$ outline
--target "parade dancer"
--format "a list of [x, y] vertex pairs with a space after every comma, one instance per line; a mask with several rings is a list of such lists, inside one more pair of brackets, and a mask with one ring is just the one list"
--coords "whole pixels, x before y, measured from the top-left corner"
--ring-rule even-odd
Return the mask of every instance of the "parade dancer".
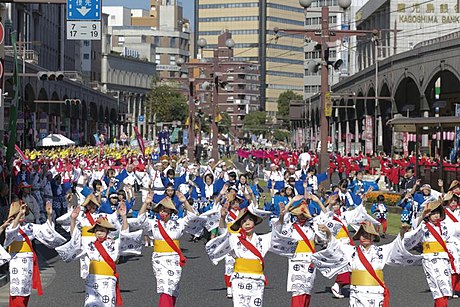
[[379, 306], [388, 307], [389, 305], [390, 294], [387, 286], [384, 280], [383, 270], [386, 264], [395, 265], [412, 265], [412, 257], [407, 253], [402, 252], [403, 248], [401, 238], [408, 227], [401, 228], [401, 234], [392, 242], [388, 244], [379, 246], [372, 245], [374, 241], [379, 239], [379, 235], [371, 222], [365, 222], [360, 227], [352, 239], [360, 241], [360, 246], [353, 246], [341, 243], [333, 237], [329, 228], [324, 225], [319, 225], [319, 230], [325, 232], [329, 241], [326, 249], [315, 253], [312, 257], [317, 269], [326, 277], [330, 278], [343, 269], [350, 266], [352, 271], [351, 275], [350, 296], [349, 306], [375, 307]]
[[32, 245], [32, 240], [36, 239], [49, 248], [54, 248], [66, 242], [66, 240], [54, 230], [54, 225], [52, 219], [53, 210], [51, 202], [46, 203], [47, 222], [44, 224], [25, 223], [24, 218], [28, 209], [27, 205], [20, 200], [11, 204], [9, 214], [9, 218], [14, 217], [13, 223], [6, 229], [6, 236], [4, 246], [8, 248], [11, 258], [9, 270], [10, 272], [10, 307], [18, 307], [27, 306], [28, 304], [32, 288], [37, 290], [40, 297], [43, 293], [41, 283], [37, 256]]
[[186, 259], [180, 248], [179, 240], [182, 236], [187, 225], [192, 221], [198, 218], [194, 210], [190, 205], [182, 193], [176, 192], [177, 197], [184, 207], [186, 211], [186, 215], [182, 218], [175, 220], [171, 220], [171, 215], [178, 212], [175, 205], [169, 197], [165, 197], [157, 204], [153, 207], [153, 211], [159, 215], [159, 218], [149, 219], [146, 213], [148, 205], [152, 202], [153, 194], [150, 192], [139, 212], [138, 222], [143, 229], [148, 231], [149, 235], [154, 241], [154, 247], [152, 255], [152, 266], [157, 282], [157, 291], [160, 295], [158, 307], [171, 307], [175, 305], [179, 292], [179, 284], [181, 277], [183, 265], [185, 265]]
[[[455, 268], [455, 272], [452, 272], [452, 280], [453, 298], [458, 298], [460, 291], [460, 239], [456, 237], [451, 237], [447, 242], [447, 247], [450, 253], [453, 255]], [[446, 215], [445, 221], [453, 223], [458, 225], [460, 222], [460, 197], [452, 192], [448, 192], [444, 197], [443, 202]]]
[[290, 238], [285, 238], [275, 233], [269, 233], [262, 235], [255, 234], [255, 226], [261, 223], [263, 219], [262, 216], [268, 217], [271, 213], [266, 211], [258, 210], [251, 205], [240, 211], [238, 217], [230, 227], [231, 232], [227, 230], [227, 225], [225, 221], [228, 211], [223, 207], [221, 211], [220, 227], [222, 232], [220, 236], [210, 241], [206, 245], [206, 251], [211, 260], [214, 264], [223, 259], [228, 254], [235, 258], [234, 272], [231, 279], [233, 298], [233, 303], [235, 307], [246, 306], [262, 306], [263, 300], [263, 296], [266, 280], [264, 273], [265, 262], [264, 257], [269, 250], [282, 255], [292, 256], [296, 248], [297, 244]]
[[409, 250], [416, 246], [417, 244], [422, 243], [422, 264], [430, 290], [432, 294], [436, 307], [443, 307], [448, 305], [448, 300], [452, 295], [452, 287], [451, 272], [456, 273], [454, 257], [448, 249], [446, 244], [451, 238], [460, 236], [460, 224], [456, 223], [448, 223], [444, 221], [446, 213], [442, 205], [441, 201], [433, 201], [426, 204], [418, 221], [418, 226], [413, 230], [405, 234], [404, 239], [404, 246]]
[[[317, 234], [314, 228], [315, 221], [310, 214], [307, 203], [303, 196], [298, 195], [289, 202], [281, 213], [278, 225], [281, 226], [280, 232], [284, 235], [291, 237], [298, 242], [294, 256], [289, 259], [287, 286], [287, 291], [292, 292], [291, 307], [307, 307], [310, 305], [311, 293], [316, 275], [316, 271], [311, 261], [311, 257], [315, 250], [315, 245], [314, 241]], [[322, 212], [326, 212], [326, 209], [321, 205]]]
[[126, 207], [123, 202], [118, 209], [118, 213], [122, 221], [122, 226], [117, 239], [111, 239], [108, 235], [110, 231], [117, 231], [116, 227], [103, 217], [99, 217], [91, 228], [86, 231], [94, 234], [93, 240], [85, 243], [82, 239], [82, 232], [81, 228], [77, 227], [77, 219], [80, 214], [80, 207], [78, 206], [71, 212], [71, 229], [72, 237], [70, 241], [62, 246], [55, 249], [66, 263], [83, 256], [89, 257], [89, 273], [85, 280], [85, 307], [107, 307], [120, 306], [123, 304], [119, 285], [119, 275], [116, 269], [116, 262], [120, 255], [140, 255], [140, 251], [142, 247], [141, 241], [142, 231], [137, 231], [130, 234], [126, 214]]

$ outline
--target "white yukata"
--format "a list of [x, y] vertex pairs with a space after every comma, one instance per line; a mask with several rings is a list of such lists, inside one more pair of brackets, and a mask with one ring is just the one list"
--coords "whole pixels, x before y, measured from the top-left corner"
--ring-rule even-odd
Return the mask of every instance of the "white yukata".
[[31, 242], [36, 239], [49, 248], [54, 248], [66, 242], [65, 238], [63, 237], [54, 230], [54, 223], [47, 222], [43, 224], [38, 224], [26, 223], [13, 228], [11, 224], [6, 230], [4, 246], [7, 247], [11, 246], [10, 251], [11, 257], [9, 269], [10, 275], [10, 296], [30, 296], [32, 288], [33, 255], [23, 237], [19, 231], [19, 227], [26, 234]]
[[[152, 254], [152, 263], [153, 271], [157, 281], [157, 293], [163, 293], [171, 296], [178, 297], [179, 291], [179, 284], [182, 272], [182, 268], [180, 265], [180, 257], [176, 252], [172, 251], [165, 251], [164, 248], [167, 244], [160, 232], [158, 226], [158, 219], [148, 219], [147, 214], [144, 214], [138, 218], [152, 240], [154, 240], [154, 250]], [[163, 221], [159, 221], [171, 239], [179, 246], [179, 240], [182, 236], [188, 224], [197, 219], [197, 215], [188, 211], [185, 217], [175, 220], [169, 219], [166, 223]], [[169, 246], [165, 249], [170, 250]]]
[[[454, 257], [454, 261], [455, 269], [457, 274], [460, 274], [460, 236], [452, 236], [447, 240], [446, 244], [449, 251], [453, 256]], [[457, 221], [457, 222], [451, 219], [447, 213], [446, 215], [445, 222], [448, 223], [460, 224], [460, 210], [456, 210], [452, 211], [451, 209], [447, 208], [445, 208], [445, 212], [449, 211], [452, 215]]]
[[[406, 249], [409, 250], [416, 246], [418, 243], [422, 243], [423, 251], [420, 257], [422, 258], [422, 264], [430, 290], [434, 299], [452, 296], [452, 285], [451, 274], [453, 273], [448, 255], [442, 248], [433, 235], [429, 231], [426, 225], [427, 221], [422, 221], [422, 223], [415, 229], [405, 234], [403, 242]], [[445, 243], [460, 237], [460, 224], [441, 221], [439, 227], [431, 223], [430, 224], [441, 236]]]
[[[231, 278], [233, 298], [233, 303], [235, 307], [257, 307], [262, 306], [265, 283], [265, 278], [262, 267], [262, 273], [258, 272], [243, 272], [238, 269], [238, 263], [249, 261], [255, 263], [260, 262], [258, 258], [241, 244], [238, 238], [240, 234], [230, 234], [226, 228], [221, 230], [223, 234], [206, 243], [206, 251], [211, 261], [215, 263], [223, 259], [229, 253], [235, 260], [235, 269]], [[249, 241], [261, 254], [263, 258], [269, 250], [281, 255], [290, 256], [295, 252], [297, 244], [290, 238], [284, 237], [274, 232], [261, 235], [254, 233]]]
[[[94, 237], [91, 241], [84, 243], [88, 240], [83, 240], [81, 229], [75, 228], [74, 232], [70, 241], [56, 249], [60, 256], [65, 262], [69, 262], [81, 257], [86, 257], [90, 260], [89, 273], [85, 280], [85, 307], [112, 307], [116, 305], [116, 286], [117, 280], [112, 269], [107, 264], [99, 252], [94, 243], [96, 239]], [[119, 238], [115, 239], [108, 238], [101, 244], [115, 263], [120, 255], [140, 255], [142, 247], [142, 231], [130, 232], [125, 230], [119, 232]]]
[[[95, 233], [89, 233], [88, 230], [93, 226], [87, 218], [83, 207], [83, 209], [78, 216], [76, 222], [76, 226], [80, 229], [82, 238], [83, 248], [84, 250], [88, 245], [89, 243], [95, 240]], [[117, 211], [109, 215], [97, 213], [96, 212], [91, 214], [94, 221], [96, 221], [98, 217], [102, 216], [106, 217], [108, 221], [118, 229], [121, 229], [121, 224], [118, 220]], [[90, 260], [87, 255], [82, 255], [80, 258], [80, 275], [82, 279], [86, 279], [89, 273]], [[70, 230], [70, 216], [72, 212], [71, 210], [64, 215], [58, 218], [56, 222], [62, 225], [65, 230], [69, 232]], [[109, 236], [112, 237], [116, 236], [117, 232], [109, 232]]]
[[2, 245], [0, 245], [0, 267], [11, 260], [11, 255], [4, 249]]
[[314, 218], [307, 221], [302, 225], [293, 220], [292, 214], [285, 214], [282, 226], [280, 230], [282, 235], [293, 238], [298, 243], [297, 248], [292, 258], [288, 258], [288, 267], [287, 290], [288, 292], [292, 292], [292, 296], [297, 296], [305, 294], [310, 295], [313, 287], [316, 274], [316, 270], [312, 263], [312, 251], [304, 241], [302, 237], [294, 227], [294, 223], [297, 223], [308, 239], [312, 247], [315, 248], [314, 240], [317, 235], [313, 226], [314, 222]]
[[[415, 259], [403, 248], [402, 241], [399, 236], [394, 241], [388, 244], [379, 246], [373, 245], [367, 250], [361, 246], [357, 247], [342, 243], [333, 237], [325, 250], [320, 251], [313, 254], [312, 259], [317, 268], [325, 277], [330, 278], [348, 266], [351, 266], [351, 272], [350, 298], [349, 307], [379, 307], [383, 305], [384, 297], [384, 290], [368, 272], [363, 264], [360, 260], [356, 249], [360, 248], [366, 258], [373, 268], [379, 278], [384, 282], [383, 275], [383, 270], [386, 264], [393, 265], [411, 265], [415, 264]], [[363, 279], [365, 285], [359, 283], [363, 283]]]

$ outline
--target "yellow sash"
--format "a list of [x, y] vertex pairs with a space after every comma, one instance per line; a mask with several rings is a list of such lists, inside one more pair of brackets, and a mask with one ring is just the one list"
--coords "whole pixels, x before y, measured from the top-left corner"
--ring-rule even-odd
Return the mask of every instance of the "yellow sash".
[[336, 238], [337, 239], [348, 238], [348, 236], [343, 228], [344, 227], [341, 227], [339, 232], [337, 233]]
[[83, 226], [81, 229], [81, 235], [84, 236], [89, 237], [87, 236], [92, 237], [96, 236], [95, 235], [95, 234], [87, 231], [93, 227], [87, 226]]
[[[165, 240], [154, 240], [154, 252], [165, 253], [173, 253], [175, 252], [168, 244]], [[180, 248], [179, 240], [173, 240], [176, 246]]]
[[441, 244], [436, 241], [432, 241], [434, 242], [424, 242], [422, 243], [423, 253], [438, 253], [445, 252], [445, 251]]
[[[311, 253], [313, 252], [303, 239], [297, 242], [299, 243], [298, 244], [295, 253]], [[315, 247], [314, 241], [310, 240], [310, 243], [313, 248]]]
[[33, 252], [29, 246], [25, 241], [14, 241], [8, 248], [9, 253], [20, 253], [29, 252]]
[[113, 276], [114, 276], [114, 273], [111, 267], [104, 261], [96, 261], [92, 260], [91, 262], [90, 260], [90, 266], [89, 270], [90, 274], [98, 275]]
[[261, 263], [258, 259], [235, 258], [234, 272], [241, 273], [260, 274], [260, 275], [264, 274], [264, 272], [263, 267]]
[[[351, 285], [360, 286], [380, 286], [380, 285], [374, 277], [366, 270], [353, 270], [351, 273]], [[381, 270], [375, 270], [377, 277], [383, 282], [384, 282], [384, 278], [383, 271]]]

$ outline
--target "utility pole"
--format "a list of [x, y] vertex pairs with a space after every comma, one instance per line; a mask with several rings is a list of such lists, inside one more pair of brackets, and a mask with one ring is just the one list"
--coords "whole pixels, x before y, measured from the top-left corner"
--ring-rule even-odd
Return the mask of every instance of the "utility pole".
[[[328, 117], [332, 117], [332, 107], [331, 94], [329, 90], [328, 70], [329, 66], [328, 60], [329, 54], [329, 49], [328, 44], [335, 44], [336, 41], [348, 36], [362, 36], [377, 32], [375, 30], [335, 30], [330, 28], [329, 19], [329, 15], [330, 11], [328, 6], [321, 7], [321, 32], [316, 29], [307, 29], [303, 30], [293, 29], [274, 29], [275, 33], [282, 32], [295, 35], [304, 35], [321, 44], [321, 88], [320, 92], [321, 96], [320, 125], [320, 133], [321, 147], [319, 157], [319, 172], [326, 172], [329, 166], [329, 156], [327, 147], [328, 143]], [[338, 3], [342, 9], [347, 9], [352, 2], [348, 0], [339, 0]], [[306, 16], [307, 10], [311, 4], [312, 0], [300, 0], [300, 4], [304, 7]], [[330, 184], [330, 178], [323, 182], [325, 186]], [[343, 11], [337, 12], [336, 13], [343, 13]]]

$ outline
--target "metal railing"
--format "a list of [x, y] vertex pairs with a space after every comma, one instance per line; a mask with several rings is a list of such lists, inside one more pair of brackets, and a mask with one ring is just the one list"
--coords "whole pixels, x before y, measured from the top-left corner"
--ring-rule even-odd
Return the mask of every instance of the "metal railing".
[[[17, 57], [22, 60], [25, 60], [26, 62], [38, 65], [39, 59], [39, 52], [38, 52], [34, 50], [18, 50], [17, 53]], [[14, 55], [14, 51], [12, 46], [5, 46], [4, 48], [6, 57], [7, 56], [9, 56], [13, 57]]]

